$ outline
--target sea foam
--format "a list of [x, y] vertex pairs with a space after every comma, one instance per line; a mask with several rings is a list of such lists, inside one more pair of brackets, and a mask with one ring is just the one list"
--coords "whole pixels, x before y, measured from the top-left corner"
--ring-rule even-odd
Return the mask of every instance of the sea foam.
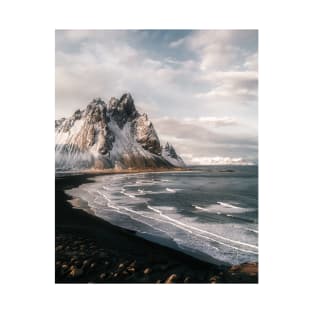
[[[238, 201], [230, 201], [220, 200], [208, 205], [194, 204], [190, 203], [189, 209], [181, 207], [181, 202], [186, 206], [186, 201], [179, 198], [188, 199], [193, 197], [186, 185], [176, 183], [177, 178], [171, 178], [171, 176], [179, 177], [179, 173], [166, 174], [170, 179], [164, 178], [165, 173], [141, 175], [140, 179], [136, 175], [107, 175], [94, 178], [95, 181], [67, 191], [72, 196], [86, 201], [96, 215], [116, 225], [135, 231], [139, 234], [146, 236], [150, 239], [163, 244], [165, 239], [174, 241], [183, 251], [198, 257], [197, 251], [203, 255], [207, 255], [221, 261], [233, 264], [257, 260], [258, 255], [257, 234], [256, 225], [244, 214], [253, 212], [253, 208], [240, 205]], [[162, 194], [166, 195], [167, 206], [158, 204], [165, 201]], [[176, 192], [183, 189], [182, 193]]]

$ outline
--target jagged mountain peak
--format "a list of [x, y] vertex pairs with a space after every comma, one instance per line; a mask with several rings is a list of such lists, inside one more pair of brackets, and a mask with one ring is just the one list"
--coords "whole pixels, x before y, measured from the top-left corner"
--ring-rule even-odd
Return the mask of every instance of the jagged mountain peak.
[[111, 111], [117, 108], [118, 102], [119, 100], [117, 98], [113, 97], [111, 97], [108, 104], [108, 111]]
[[130, 93], [126, 93], [122, 95], [120, 99], [113, 97], [109, 100], [108, 111], [114, 111], [116, 110], [120, 112], [124, 111], [129, 114], [130, 114], [137, 111], [135, 107], [133, 99]]
[[67, 119], [63, 118], [55, 121], [56, 147], [56, 169], [105, 168], [130, 168], [167, 167], [180, 166], [182, 160], [177, 156], [173, 147], [162, 148], [157, 134], [147, 114], [139, 114], [136, 109], [134, 101], [130, 93], [125, 93], [119, 99], [112, 97], [107, 105], [101, 98], [96, 98], [91, 101], [84, 110], [76, 110], [72, 116]]
[[148, 151], [156, 154], [159, 155], [161, 154], [161, 147], [159, 139], [152, 123], [148, 118], [147, 114], [144, 113], [137, 118], [135, 123], [136, 135], [136, 140], [142, 145], [144, 149], [148, 150]]
[[90, 105], [100, 105], [105, 106], [105, 104], [104, 99], [103, 101], [101, 97], [97, 97], [99, 98], [94, 98], [90, 103]]
[[126, 106], [130, 106], [134, 107], [134, 102], [132, 97], [130, 93], [126, 93], [122, 95], [120, 99], [120, 103], [121, 103]]
[[137, 117], [139, 116], [139, 115], [138, 111], [137, 111], [132, 97], [130, 93], [124, 93], [119, 100], [115, 98], [111, 98], [109, 102], [108, 111], [112, 118], [116, 121], [120, 128], [123, 128], [125, 124], [127, 121], [131, 121]]
[[175, 158], [176, 157], [177, 157], [176, 151], [175, 150], [173, 146], [168, 142], [167, 142], [164, 148], [171, 156]]
[[180, 167], [185, 167], [184, 161], [182, 159], [176, 152], [173, 146], [168, 142], [167, 142], [163, 148], [162, 146], [162, 157], [169, 161], [171, 163], [175, 166]]

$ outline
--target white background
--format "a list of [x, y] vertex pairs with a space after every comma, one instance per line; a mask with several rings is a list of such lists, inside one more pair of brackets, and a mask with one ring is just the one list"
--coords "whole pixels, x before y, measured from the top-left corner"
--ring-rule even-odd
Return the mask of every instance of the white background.
[[[312, 214], [312, 135], [312, 84], [312, 11], [308, 1], [217, 1], [213, 4], [209, 1], [113, 1], [29, 1], [3, 1], [0, 10], [0, 50], [1, 100], [0, 105], [1, 163], [1, 244], [0, 267], [1, 295], [0, 306], [1, 312], [130, 312], [225, 312], [281, 312], [286, 310], [301, 312], [312, 312], [311, 294], [312, 268], [311, 264]], [[127, 29], [131, 28], [240, 29], [259, 29], [259, 100], [260, 238], [260, 284], [254, 285], [54, 285], [54, 33], [55, 29]]]

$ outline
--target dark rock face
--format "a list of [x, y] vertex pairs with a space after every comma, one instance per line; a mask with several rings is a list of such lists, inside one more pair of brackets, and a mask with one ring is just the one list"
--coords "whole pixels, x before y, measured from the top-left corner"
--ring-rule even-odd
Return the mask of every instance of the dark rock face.
[[175, 150], [172, 145], [167, 142], [164, 148], [165, 150], [166, 151], [167, 151], [169, 156], [173, 158], [177, 158], [177, 155]]
[[116, 121], [120, 128], [124, 128], [123, 127], [127, 121], [131, 121], [135, 118], [139, 116], [139, 114], [136, 109], [134, 103], [133, 99], [129, 93], [126, 93], [128, 94], [124, 94], [118, 101], [116, 98], [111, 98], [109, 102], [109, 108], [108, 112], [111, 114], [112, 118]]
[[108, 168], [139, 168], [172, 167], [178, 165], [171, 162], [171, 158], [179, 158], [172, 146], [166, 146], [170, 157], [164, 158], [159, 139], [153, 125], [146, 114], [139, 114], [135, 106], [133, 99], [128, 92], [119, 99], [112, 97], [107, 105], [102, 99], [98, 98], [93, 99], [87, 106], [85, 110], [78, 110], [68, 119], [63, 118], [55, 121], [56, 149], [56, 168], [64, 169], [79, 168], [95, 168], [99, 169]]
[[59, 127], [63, 122], [64, 122], [65, 118], [62, 118], [58, 120], [55, 120], [55, 128]]
[[119, 100], [117, 98], [113, 97], [109, 100], [109, 103], [107, 107], [108, 107], [108, 112], [110, 112], [110, 113], [114, 111], [114, 110], [118, 108], [117, 107]]
[[75, 111], [75, 112], [73, 116], [74, 119], [77, 120], [81, 119], [82, 116], [82, 112], [79, 110]]
[[171, 144], [167, 143], [166, 144], [162, 149], [162, 157], [172, 164], [177, 167], [185, 167], [184, 161], [182, 159], [176, 152], [174, 148]]
[[[71, 130], [74, 125], [76, 121], [81, 120], [83, 123], [82, 127], [74, 134], [71, 146], [77, 151], [83, 152], [95, 145], [97, 140], [97, 145], [96, 150], [103, 155], [107, 153], [112, 147], [114, 139], [114, 136], [108, 127], [108, 118], [106, 112], [106, 106], [104, 102], [100, 99], [94, 99], [87, 107], [85, 111], [78, 110], [74, 113], [72, 117], [67, 120], [63, 119], [59, 120], [57, 125], [59, 132], [67, 133]], [[64, 145], [63, 149], [67, 148], [68, 150], [68, 145]]]
[[84, 115], [89, 123], [92, 124], [102, 121], [106, 122], [106, 106], [104, 102], [100, 99], [94, 99], [87, 107], [85, 111]]
[[152, 123], [149, 120], [147, 115], [143, 114], [136, 119], [135, 124], [135, 134], [137, 142], [140, 143], [143, 148], [148, 151], [155, 154], [160, 155], [161, 151], [161, 147], [160, 142]]

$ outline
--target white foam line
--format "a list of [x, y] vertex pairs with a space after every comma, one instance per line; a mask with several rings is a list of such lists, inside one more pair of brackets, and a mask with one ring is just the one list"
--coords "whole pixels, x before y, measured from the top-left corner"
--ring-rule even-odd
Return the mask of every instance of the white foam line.
[[125, 192], [126, 191], [121, 191], [120, 193], [125, 195], [131, 198], [136, 198], [136, 196]]
[[97, 204], [103, 205], [103, 203], [98, 201], [97, 201], [99, 197], [100, 196], [96, 196], [96, 198], [92, 201]]
[[199, 234], [193, 234], [196, 236], [205, 238], [218, 243], [225, 246], [229, 247], [236, 250], [249, 253], [253, 254], [258, 255], [258, 252], [253, 251], [239, 248], [228, 244], [223, 242], [221, 242], [212, 238]]
[[165, 191], [154, 191], [146, 190], [144, 191], [140, 189], [138, 189], [138, 192], [145, 195], [159, 194], [163, 194], [167, 192]]
[[258, 233], [258, 231], [253, 229], [247, 228], [243, 228], [245, 229], [252, 232], [257, 233]]
[[107, 195], [104, 194], [99, 191], [96, 191], [107, 200], [107, 205], [112, 208], [117, 209], [119, 212], [119, 208], [111, 204], [112, 203], [111, 199], [109, 199]]
[[[183, 223], [171, 218], [166, 215], [165, 215], [159, 210], [147, 205], [147, 207], [153, 211], [158, 213], [165, 218], [173, 222], [171, 223], [167, 222], [172, 225], [182, 229], [194, 235], [199, 237], [199, 236], [229, 247], [240, 251], [254, 254], [258, 254], [257, 252], [243, 249], [232, 246], [228, 244], [209, 237], [198, 234], [193, 233], [189, 228], [197, 230], [201, 232], [207, 233], [217, 237], [220, 237], [227, 241], [227, 240], [233, 242], [257, 248], [256, 246], [251, 245], [235, 241], [232, 240], [212, 233], [202, 230], [192, 226], [189, 226]], [[166, 222], [166, 221], [147, 216], [143, 213], [138, 212], [124, 207], [120, 208], [115, 206], [111, 204], [111, 200], [104, 194], [103, 194], [98, 191], [99, 195], [100, 193], [104, 198], [108, 200], [108, 206], [112, 208], [114, 208], [120, 213], [121, 213], [120, 209], [122, 209], [147, 218], [157, 221], [162, 222]], [[178, 224], [182, 224], [180, 225], [187, 227], [187, 229], [179, 226]], [[143, 223], [143, 221], [139, 221], [139, 222]]]
[[206, 212], [212, 213], [216, 213], [218, 215], [223, 215], [229, 217], [234, 217], [234, 216], [230, 214], [226, 214], [219, 212], [221, 211], [215, 212], [205, 208], [200, 207], [196, 205], [191, 205], [194, 207], [199, 210]]
[[222, 202], [218, 202], [216, 203], [222, 206], [232, 208], [239, 209], [243, 209], [243, 208], [236, 206], [226, 203]]
[[218, 212], [212, 211], [209, 209], [203, 208], [196, 205], [191, 205], [194, 207], [199, 210], [206, 212], [212, 213], [216, 213], [218, 215], [226, 215], [228, 217], [233, 217], [233, 215], [229, 214], [222, 214], [219, 210]]
[[207, 212], [212, 212], [208, 209], [206, 209], [196, 205], [192, 205], [193, 207], [199, 210]]
[[[184, 228], [178, 226], [174, 223], [170, 223], [162, 220], [147, 216], [146, 214], [135, 211], [124, 207], [118, 207], [111, 204], [113, 202], [105, 195], [98, 191], [98, 193], [104, 197], [108, 202], [107, 204], [108, 206], [117, 210], [116, 212], [129, 216], [129, 217], [138, 221], [141, 223], [144, 223], [142, 220], [139, 220], [131, 216], [130, 215], [120, 211], [122, 209], [129, 212], [142, 216], [146, 218], [150, 219], [164, 223], [164, 222], [175, 226], [189, 232], [190, 233], [192, 233], [192, 231], [184, 229]], [[145, 221], [145, 224], [146, 224], [152, 227], [153, 228], [161, 231], [168, 235], [166, 232], [151, 225]]]
[[[149, 226], [154, 229], [163, 233], [168, 236], [168, 234], [163, 230], [156, 227], [155, 226], [155, 225], [150, 224], [147, 222], [145, 221], [144, 223], [143, 221], [132, 216], [126, 213], [119, 210], [117, 211], [115, 210], [114, 212], [124, 215], [125, 215], [132, 219]], [[130, 210], [131, 212], [136, 213], [138, 214], [139, 213], [132, 210]], [[146, 232], [140, 232], [142, 233], [148, 233]], [[126, 209], [125, 207], [124, 209]], [[141, 215], [140, 213], [139, 215]], [[137, 231], [139, 232], [141, 231]]]
[[138, 182], [137, 180], [135, 184], [138, 186], [139, 185], [148, 185], [155, 184], [155, 181], [153, 180], [139, 180]]
[[[135, 211], [124, 207], [117, 207], [111, 204], [113, 202], [106, 196], [108, 195], [103, 194], [99, 191], [97, 191], [98, 193], [104, 197], [107, 201], [108, 202], [107, 205], [112, 208], [116, 209], [118, 213], [123, 213], [119, 210], [122, 209], [133, 213], [144, 217], [150, 219], [160, 222], [165, 223], [167, 223], [177, 227], [192, 234], [194, 233], [192, 231], [179, 226], [175, 223], [167, 222], [163, 220], [151, 217], [146, 215], [146, 214]], [[144, 222], [141, 220], [137, 220], [142, 223]], [[160, 212], [159, 210], [156, 211]], [[146, 223], [146, 224], [150, 225], [147, 223]], [[133, 218], [132, 216], [131, 218]]]
[[166, 188], [167, 191], [172, 193], [176, 193], [176, 190], [174, 189]]
[[186, 224], [171, 218], [164, 214], [159, 210], [152, 207], [148, 205], [147, 207], [154, 211], [158, 213], [165, 218], [175, 222], [176, 223], [191, 229], [193, 229], [197, 231], [211, 235], [224, 240], [227, 241], [241, 245], [242, 245], [258, 249], [258, 247], [254, 245], [249, 244], [234, 240], [221, 236], [211, 232], [206, 231], [196, 227], [189, 225]]
[[105, 186], [102, 186], [102, 188], [108, 191], [112, 191], [113, 190]]
[[[201, 237], [209, 240], [212, 241], [216, 242], [220, 244], [231, 248], [240, 251], [250, 253], [258, 255], [258, 253], [254, 251], [242, 249], [217, 240], [210, 237], [195, 233], [185, 228], [179, 226], [175, 223], [172, 223], [168, 222], [168, 223], [186, 231], [187, 231], [197, 237]], [[155, 210], [160, 212], [160, 216], [161, 215], [165, 216], [158, 210], [153, 208]], [[165, 220], [164, 222], [166, 223]], [[149, 207], [151, 208], [153, 207]]]
[[138, 187], [138, 185], [136, 184], [127, 184], [122, 187]]

